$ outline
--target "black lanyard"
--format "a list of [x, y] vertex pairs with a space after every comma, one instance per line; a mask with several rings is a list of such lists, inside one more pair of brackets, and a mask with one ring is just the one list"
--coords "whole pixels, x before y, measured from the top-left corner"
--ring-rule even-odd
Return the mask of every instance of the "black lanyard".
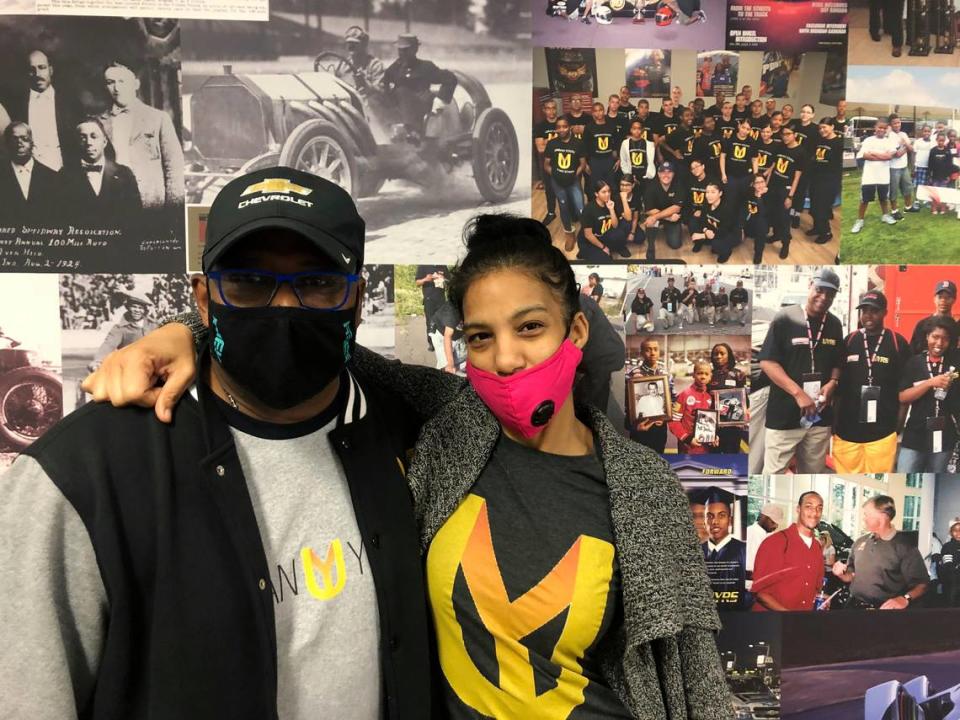
[[867, 386], [873, 386], [872, 365], [879, 351], [881, 345], [886, 335], [886, 328], [881, 333], [872, 354], [870, 353], [867, 339], [866, 330], [862, 327], [861, 332], [863, 340], [867, 367]]
[[826, 316], [824, 316], [815, 341], [812, 335], [812, 331], [808, 317], [805, 317], [811, 363], [811, 373], [816, 373], [815, 360], [815, 350], [819, 345], [826, 323]]
[[[929, 376], [931, 379], [942, 373], [944, 359], [942, 357], [936, 365], [936, 373], [934, 370], [934, 364], [930, 362], [929, 355], [928, 353], [926, 363]], [[935, 398], [935, 409], [934, 416], [939, 418], [940, 412], [940, 400]]]

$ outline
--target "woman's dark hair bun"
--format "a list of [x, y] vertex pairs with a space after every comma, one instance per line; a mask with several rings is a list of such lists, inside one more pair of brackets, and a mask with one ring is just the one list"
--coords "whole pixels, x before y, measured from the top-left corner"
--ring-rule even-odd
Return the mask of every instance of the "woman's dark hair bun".
[[531, 242], [540, 241], [548, 245], [552, 245], [551, 237], [548, 229], [541, 223], [535, 219], [503, 213], [496, 214], [489, 213], [475, 216], [466, 224], [463, 234], [463, 240], [468, 252], [481, 249], [492, 242], [500, 242], [508, 240], [514, 243], [527, 241]]
[[563, 305], [565, 318], [568, 325], [579, 310], [579, 293], [573, 271], [563, 252], [553, 245], [549, 230], [536, 219], [508, 214], [482, 214], [470, 219], [464, 229], [463, 240], [468, 252], [454, 270], [447, 288], [448, 299], [461, 314], [466, 291], [472, 282], [492, 271], [513, 268], [520, 269], [552, 288]]

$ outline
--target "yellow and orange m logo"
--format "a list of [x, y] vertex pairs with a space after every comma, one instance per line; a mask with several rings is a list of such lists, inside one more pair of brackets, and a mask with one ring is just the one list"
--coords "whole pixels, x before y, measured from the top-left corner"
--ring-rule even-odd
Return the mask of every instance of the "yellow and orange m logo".
[[777, 159], [776, 166], [777, 171], [781, 174], [785, 174], [790, 166], [790, 159], [781, 157]]
[[827, 152], [827, 148], [823, 147], [818, 147], [816, 150], [816, 160], [821, 162], [825, 160]]
[[[583, 675], [580, 661], [599, 635], [613, 568], [614, 548], [610, 543], [581, 534], [549, 573], [533, 587], [511, 601], [500, 572], [491, 534], [485, 499], [469, 494], [433, 539], [427, 563], [428, 586], [437, 633], [440, 662], [447, 681], [463, 703], [486, 717], [561, 720], [583, 703], [588, 679]], [[454, 584], [461, 569], [479, 618], [494, 641], [498, 670], [496, 682], [492, 682], [473, 663], [454, 605]], [[566, 611], [567, 615], [550, 660], [560, 670], [555, 686], [538, 694], [529, 651], [522, 641]]]
[[702, 204], [705, 199], [705, 193], [701, 191], [693, 191], [693, 200], [694, 204]]
[[[319, 556], [309, 547], [301, 548], [301, 558], [304, 570], [304, 574], [308, 590], [313, 597], [319, 600], [330, 600], [341, 593], [346, 583], [346, 571], [341, 541], [336, 539], [331, 542], [325, 559], [321, 560]], [[317, 581], [316, 570], [320, 571], [320, 582]]]

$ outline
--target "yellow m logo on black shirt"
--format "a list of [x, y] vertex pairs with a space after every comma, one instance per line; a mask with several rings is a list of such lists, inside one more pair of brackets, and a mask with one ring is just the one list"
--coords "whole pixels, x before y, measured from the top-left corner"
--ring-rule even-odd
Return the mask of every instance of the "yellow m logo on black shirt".
[[816, 161], [822, 162], [826, 159], [828, 148], [824, 147], [818, 147], [816, 150]]
[[756, 202], [752, 200], [748, 202], [748, 214], [754, 215], [758, 213], [759, 208]]
[[610, 228], [612, 224], [612, 218], [605, 218], [602, 222], [599, 233], [601, 235], [607, 232]]
[[631, 151], [631, 161], [632, 165], [637, 166], [642, 166], [644, 163], [644, 152], [640, 151]]
[[693, 200], [694, 204], [701, 204], [704, 202], [705, 194], [703, 191], [693, 191]]
[[557, 168], [564, 170], [568, 170], [571, 168], [572, 160], [572, 153], [568, 152], [557, 152]]
[[603, 151], [608, 150], [609, 146], [609, 137], [597, 136], [597, 146], [598, 150]]
[[[591, 681], [583, 672], [581, 660], [596, 640], [607, 603], [606, 595], [596, 589], [609, 587], [613, 571], [614, 549], [610, 543], [581, 534], [547, 574], [522, 595], [511, 598], [507, 591], [494, 546], [485, 499], [469, 494], [434, 538], [427, 564], [428, 586], [436, 625], [440, 664], [445, 678], [462, 703], [485, 717], [565, 719], [584, 702], [584, 692]], [[454, 602], [455, 586], [460, 575], [493, 645], [492, 649], [497, 665], [493, 681], [477, 666]], [[538, 688], [537, 677], [546, 670], [535, 664], [522, 640], [549, 623], [561, 620], [559, 637], [549, 662], [556, 670], [553, 689]]]
[[786, 174], [789, 168], [791, 163], [789, 158], [781, 157], [777, 159], [776, 166], [777, 171], [781, 174]]
[[758, 156], [758, 168], [762, 168], [767, 166], [767, 162], [769, 155], [765, 153], [760, 153]]
[[747, 152], [747, 146], [740, 144], [735, 144], [733, 148], [734, 151], [733, 154], [736, 159], [745, 159]]

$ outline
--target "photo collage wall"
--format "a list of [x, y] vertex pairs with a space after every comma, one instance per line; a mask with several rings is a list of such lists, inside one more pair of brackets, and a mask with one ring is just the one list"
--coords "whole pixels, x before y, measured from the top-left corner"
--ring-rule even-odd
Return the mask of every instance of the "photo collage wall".
[[[576, 385], [577, 399], [602, 408], [623, 435], [662, 454], [685, 488], [723, 626], [717, 640], [739, 719], [886, 719], [891, 705], [932, 711], [945, 689], [960, 683], [960, 332], [957, 288], [960, 283], [960, 52], [955, 1], [601, 0], [351, 3], [337, 9], [304, 0], [272, 0], [263, 17], [139, 17], [41, 14], [31, 0], [0, 9], [0, 245], [0, 473], [63, 416], [91, 401], [79, 383], [107, 357], [194, 305], [190, 274], [199, 273], [209, 204], [232, 176], [281, 164], [324, 176], [350, 191], [367, 226], [360, 344], [388, 357], [465, 376], [466, 348], [462, 320], [445, 291], [463, 248], [463, 227], [476, 213], [512, 213], [540, 220], [573, 266], [591, 331]], [[438, 71], [426, 93], [401, 97], [383, 76], [410, 35]]]

